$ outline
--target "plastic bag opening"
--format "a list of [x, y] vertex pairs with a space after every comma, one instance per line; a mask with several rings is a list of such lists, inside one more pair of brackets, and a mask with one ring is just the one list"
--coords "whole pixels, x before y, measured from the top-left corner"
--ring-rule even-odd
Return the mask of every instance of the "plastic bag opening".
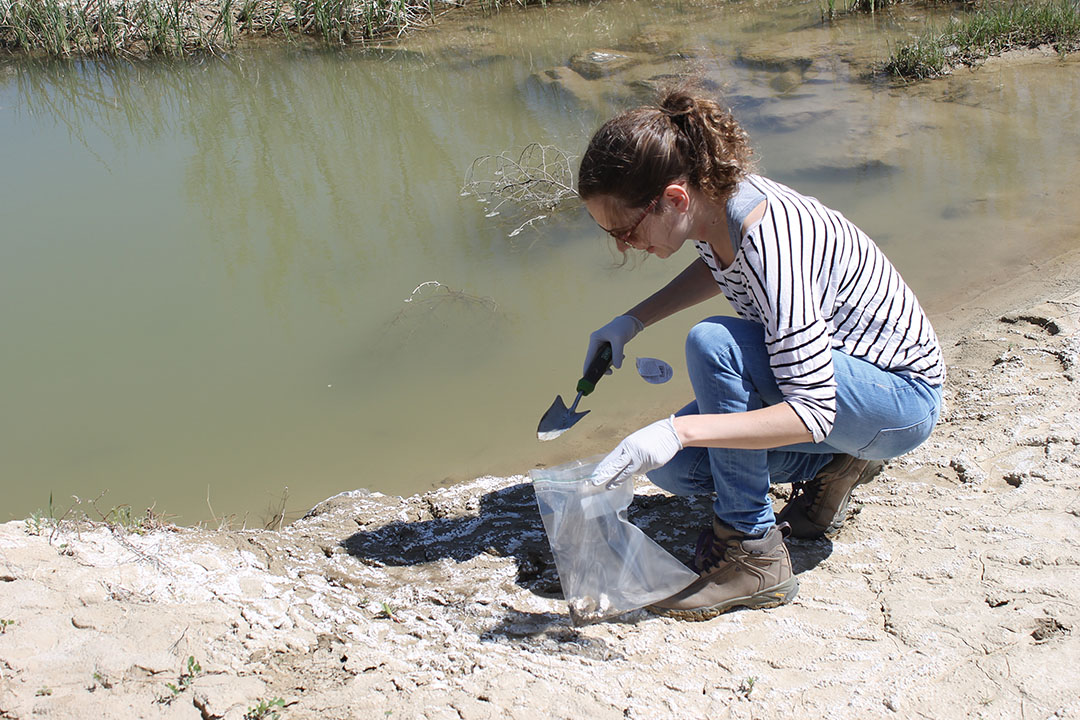
[[591, 485], [590, 476], [603, 456], [596, 456], [553, 467], [530, 471], [538, 506], [555, 562], [572, 623], [577, 626], [608, 619], [673, 595], [697, 579], [697, 575], [627, 520], [627, 510], [633, 499], [633, 484], [629, 481], [614, 489]]

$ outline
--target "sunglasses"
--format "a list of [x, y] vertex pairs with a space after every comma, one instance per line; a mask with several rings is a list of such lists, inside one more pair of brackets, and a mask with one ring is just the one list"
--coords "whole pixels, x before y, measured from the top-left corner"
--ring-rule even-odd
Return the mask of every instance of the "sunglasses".
[[605, 231], [621, 245], [629, 245], [629, 239], [643, 221], [655, 207], [663, 195], [657, 195], [649, 204], [634, 223], [625, 231], [619, 232], [612, 230]]

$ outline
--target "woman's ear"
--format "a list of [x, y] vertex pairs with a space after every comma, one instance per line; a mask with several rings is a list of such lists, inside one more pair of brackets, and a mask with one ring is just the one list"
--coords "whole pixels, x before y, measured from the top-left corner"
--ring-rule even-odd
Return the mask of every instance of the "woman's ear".
[[688, 210], [690, 203], [690, 197], [688, 191], [682, 184], [676, 183], [672, 183], [665, 188], [663, 195], [664, 199], [678, 211], [685, 212]]

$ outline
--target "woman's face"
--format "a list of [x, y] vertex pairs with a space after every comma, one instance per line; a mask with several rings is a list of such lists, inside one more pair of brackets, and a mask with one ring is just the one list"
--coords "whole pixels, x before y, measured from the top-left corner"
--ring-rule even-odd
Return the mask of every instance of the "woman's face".
[[646, 208], [634, 209], [627, 208], [621, 201], [606, 195], [596, 196], [585, 201], [586, 209], [600, 227], [613, 237], [620, 252], [633, 248], [647, 252], [661, 258], [666, 258], [677, 252], [688, 236], [680, 229], [678, 206], [667, 197], [669, 192], [659, 194]]

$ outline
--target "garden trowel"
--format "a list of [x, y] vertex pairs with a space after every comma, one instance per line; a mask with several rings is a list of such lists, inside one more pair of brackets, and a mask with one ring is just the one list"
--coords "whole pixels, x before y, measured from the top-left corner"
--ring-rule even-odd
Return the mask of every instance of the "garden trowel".
[[612, 349], [610, 343], [603, 343], [599, 351], [586, 370], [585, 374], [577, 383], [577, 395], [572, 405], [567, 408], [560, 394], [556, 399], [540, 420], [536, 435], [541, 442], [557, 438], [586, 415], [590, 411], [575, 412], [582, 397], [590, 394], [595, 388], [596, 384], [612, 365]]

